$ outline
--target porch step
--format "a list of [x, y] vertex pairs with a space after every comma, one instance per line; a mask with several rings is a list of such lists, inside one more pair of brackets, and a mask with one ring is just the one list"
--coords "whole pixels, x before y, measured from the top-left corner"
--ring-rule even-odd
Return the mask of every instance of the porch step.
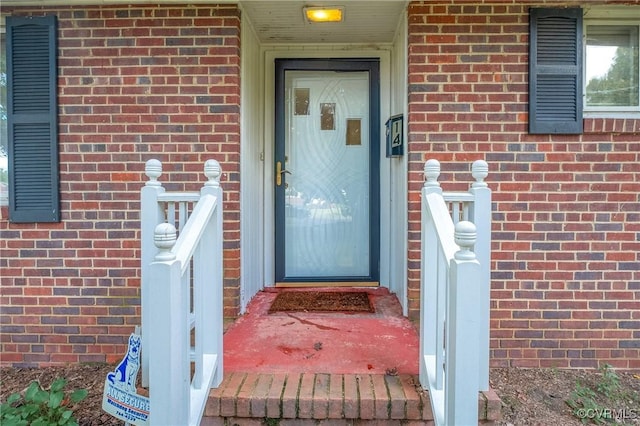
[[[420, 388], [417, 377], [413, 375], [287, 373], [250, 373], [228, 372], [219, 388], [211, 390], [201, 425], [257, 425], [302, 426], [319, 424], [321, 420], [331, 420], [330, 425], [365, 425], [369, 423], [379, 425], [415, 425], [432, 424], [433, 418], [428, 393]], [[500, 418], [501, 403], [494, 391], [479, 393], [478, 403], [479, 417], [482, 424], [492, 424]]]

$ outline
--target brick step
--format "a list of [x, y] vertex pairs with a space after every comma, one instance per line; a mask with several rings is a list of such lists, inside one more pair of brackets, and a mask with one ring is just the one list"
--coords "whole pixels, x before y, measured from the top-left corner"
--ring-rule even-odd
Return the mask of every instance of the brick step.
[[[282, 373], [269, 374], [229, 372], [220, 387], [211, 391], [201, 425], [222, 425], [226, 424], [251, 425], [271, 424], [308, 426], [317, 424], [321, 420], [331, 420], [331, 425], [409, 425], [431, 424], [433, 419], [428, 393], [420, 388], [417, 377], [413, 375]], [[479, 393], [479, 418], [483, 424], [490, 424], [500, 418], [501, 403], [494, 391]], [[270, 423], [268, 419], [281, 419], [276, 423]]]

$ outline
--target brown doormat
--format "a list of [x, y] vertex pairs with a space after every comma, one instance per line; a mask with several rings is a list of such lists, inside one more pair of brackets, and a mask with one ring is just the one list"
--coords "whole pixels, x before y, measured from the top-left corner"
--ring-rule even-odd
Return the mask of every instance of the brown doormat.
[[286, 291], [278, 293], [269, 310], [269, 313], [280, 312], [375, 312], [371, 304], [367, 292], [332, 292], [310, 291]]

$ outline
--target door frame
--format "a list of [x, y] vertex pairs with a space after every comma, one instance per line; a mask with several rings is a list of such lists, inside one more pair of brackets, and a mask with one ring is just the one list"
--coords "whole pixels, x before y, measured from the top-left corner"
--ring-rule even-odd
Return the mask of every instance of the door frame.
[[378, 124], [380, 120], [380, 58], [307, 58], [299, 59], [279, 58], [274, 61], [276, 65], [275, 94], [275, 138], [274, 143], [275, 161], [284, 161], [284, 144], [277, 144], [278, 138], [284, 138], [286, 133], [285, 124], [285, 75], [287, 71], [309, 71], [368, 72], [369, 78], [368, 83], [369, 105], [368, 118], [369, 128], [367, 133], [369, 137], [369, 183], [368, 187], [369, 209], [369, 275], [348, 277], [335, 275], [324, 278], [310, 277], [285, 278], [285, 248], [284, 234], [285, 222], [284, 189], [275, 189], [275, 229], [280, 232], [275, 234], [275, 268], [277, 285], [286, 285], [291, 283], [322, 286], [337, 283], [367, 285], [377, 286], [379, 282], [380, 226], [380, 132]]
[[[275, 286], [275, 207], [275, 174], [273, 164], [275, 164], [274, 150], [275, 146], [275, 80], [276, 76], [275, 59], [350, 58], [375, 58], [380, 60], [380, 106], [379, 141], [380, 153], [379, 158], [380, 194], [390, 194], [390, 169], [389, 162], [385, 161], [384, 126], [384, 118], [390, 115], [391, 57], [390, 49], [381, 48], [377, 49], [352, 50], [340, 45], [334, 49], [323, 46], [302, 46], [298, 48], [270, 46], [263, 50], [264, 66], [264, 150], [261, 155], [264, 161], [264, 247], [264, 286], [269, 287]], [[380, 216], [378, 233], [380, 237], [379, 248], [379, 285], [389, 288], [390, 252], [390, 202], [388, 196], [380, 196]]]

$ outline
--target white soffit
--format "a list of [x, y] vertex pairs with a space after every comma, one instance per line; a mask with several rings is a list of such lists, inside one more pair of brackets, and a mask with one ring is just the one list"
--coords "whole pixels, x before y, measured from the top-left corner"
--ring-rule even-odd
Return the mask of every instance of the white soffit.
[[[369, 44], [392, 43], [401, 18], [404, 14], [407, 2], [395, 0], [385, 1], [334, 0], [330, 1], [261, 1], [241, 1], [243, 13], [251, 23], [258, 37], [262, 43], [311, 44], [321, 43], [344, 44]], [[337, 6], [344, 7], [344, 17], [343, 22], [309, 23], [304, 19], [303, 10], [304, 6], [323, 7]]]
[[[261, 43], [272, 44], [316, 44], [321, 43], [344, 44], [370, 44], [391, 43], [407, 5], [408, 0], [320, 0], [316, 1], [286, 0], [271, 1], [263, 0], [244, 1], [214, 0], [176, 0], [151, 2], [147, 0], [2, 0], [2, 7], [15, 6], [54, 6], [115, 5], [130, 6], [154, 4], [174, 5], [179, 4], [191, 5], [220, 4], [239, 4], [244, 17], [251, 23]], [[303, 11], [304, 6], [320, 7], [325, 6], [340, 6], [344, 8], [344, 21], [339, 23], [309, 23], [304, 20]]]

